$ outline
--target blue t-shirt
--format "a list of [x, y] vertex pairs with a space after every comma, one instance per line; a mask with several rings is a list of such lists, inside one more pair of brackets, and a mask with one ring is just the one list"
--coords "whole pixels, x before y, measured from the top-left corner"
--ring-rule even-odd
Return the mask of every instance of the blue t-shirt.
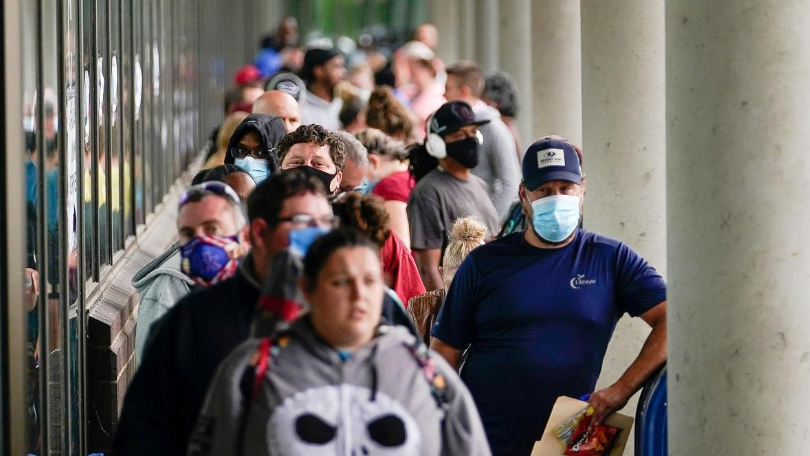
[[515, 233], [475, 249], [458, 269], [431, 334], [457, 349], [470, 348], [460, 375], [474, 396], [494, 455], [529, 454], [535, 441], [540, 439], [554, 403], [559, 396], [579, 397], [592, 391], [599, 376], [605, 352], [616, 323], [624, 312], [637, 317], [666, 299], [665, 281], [645, 260], [621, 242], [579, 229], [573, 243], [558, 249], [544, 249], [533, 247], [524, 240], [524, 232]]

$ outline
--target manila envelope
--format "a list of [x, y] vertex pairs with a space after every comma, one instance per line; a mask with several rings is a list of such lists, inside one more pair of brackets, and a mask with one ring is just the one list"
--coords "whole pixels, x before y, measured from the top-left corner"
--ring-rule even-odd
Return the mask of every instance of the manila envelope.
[[[536, 443], [530, 456], [563, 456], [565, 449], [563, 445], [552, 432], [555, 427], [565, 420], [578, 412], [587, 406], [587, 402], [563, 396], [557, 399], [552, 411], [547, 425], [541, 440]], [[609, 456], [621, 456], [627, 443], [634, 420], [631, 416], [615, 413], [606, 420], [607, 425], [624, 428], [618, 440]]]

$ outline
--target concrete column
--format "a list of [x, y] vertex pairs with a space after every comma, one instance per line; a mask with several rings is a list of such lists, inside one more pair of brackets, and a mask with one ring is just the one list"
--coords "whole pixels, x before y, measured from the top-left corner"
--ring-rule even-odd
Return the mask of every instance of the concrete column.
[[810, 196], [810, 129], [806, 128], [810, 113], [810, 29], [810, 3], [751, 0], [742, 4], [710, 0], [671, 0], [666, 2], [667, 52], [668, 195], [670, 298], [669, 319], [669, 452], [674, 456], [703, 454], [744, 456], [805, 453], [810, 427], [810, 397], [807, 393], [810, 374], [810, 305], [810, 257], [807, 240], [810, 218], [805, 208]]
[[476, 18], [476, 50], [476, 61], [485, 73], [499, 68], [499, 47], [498, 26], [499, 10], [497, 0], [475, 0]]
[[459, 23], [460, 29], [459, 58], [465, 60], [475, 60], [476, 56], [476, 52], [475, 48], [476, 44], [476, 9], [475, 0], [459, 0]]
[[440, 40], [437, 52], [439, 58], [449, 65], [460, 59], [460, 16], [461, 0], [427, 0], [427, 20], [435, 25], [439, 32], [439, 36]]
[[[537, 137], [553, 134], [561, 135], [577, 144], [582, 144], [582, 55], [580, 2], [568, 0], [532, 0], [532, 31], [533, 93], [533, 130]], [[547, 26], [537, 26], [540, 24], [550, 24]]]
[[[666, 274], [666, 193], [665, 172], [666, 160], [665, 111], [665, 59], [664, 0], [616, 0], [609, 2], [586, 0], [581, 3], [582, 26], [582, 93], [584, 169], [588, 175], [584, 214], [584, 222], [587, 229], [621, 240], [631, 246], [662, 274]], [[618, 324], [605, 359], [603, 371], [597, 387], [606, 387], [616, 381], [637, 356], [650, 329], [641, 319], [625, 317]], [[634, 416], [637, 403], [637, 395], [623, 411]]]
[[500, 69], [512, 75], [516, 83], [518, 96], [522, 103], [522, 108], [517, 117], [517, 122], [521, 136], [521, 144], [525, 145], [533, 142], [536, 136], [532, 130], [532, 77], [531, 42], [532, 38], [531, 9], [531, 0], [510, 0], [500, 2], [499, 29]]

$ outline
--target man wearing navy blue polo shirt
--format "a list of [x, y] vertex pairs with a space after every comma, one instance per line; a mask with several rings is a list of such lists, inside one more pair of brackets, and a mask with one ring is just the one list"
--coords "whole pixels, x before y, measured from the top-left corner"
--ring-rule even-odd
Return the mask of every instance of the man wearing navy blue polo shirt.
[[[596, 424], [621, 407], [666, 360], [666, 285], [655, 269], [625, 244], [580, 228], [585, 183], [576, 151], [569, 143], [545, 137], [528, 148], [523, 161], [520, 196], [530, 227], [473, 250], [457, 271], [433, 330], [431, 346], [456, 367], [465, 348], [470, 350], [460, 375], [474, 396], [494, 455], [529, 455], [535, 441], [540, 439], [554, 403], [559, 396], [579, 397], [590, 393]], [[653, 328], [639, 355], [615, 384], [593, 393], [608, 343], [618, 320], [625, 313], [641, 318]]]

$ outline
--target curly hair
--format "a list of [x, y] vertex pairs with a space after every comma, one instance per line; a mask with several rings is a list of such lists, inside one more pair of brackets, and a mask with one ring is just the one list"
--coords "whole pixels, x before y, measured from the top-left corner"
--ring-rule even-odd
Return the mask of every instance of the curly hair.
[[369, 127], [377, 128], [386, 134], [395, 138], [401, 138], [406, 139], [411, 137], [414, 126], [414, 121], [410, 112], [396, 97], [390, 87], [384, 86], [379, 86], [371, 93], [366, 110], [366, 122]]
[[340, 218], [341, 226], [354, 228], [369, 238], [381, 248], [392, 233], [389, 224], [389, 216], [384, 206], [384, 200], [376, 195], [368, 195], [364, 196], [356, 192], [350, 192], [341, 200], [333, 206], [335, 214]]
[[286, 134], [280, 138], [276, 146], [277, 152], [282, 163], [287, 153], [293, 145], [301, 143], [313, 143], [323, 146], [328, 146], [330, 151], [330, 155], [338, 171], [342, 172], [345, 166], [346, 152], [342, 141], [338, 138], [336, 134], [317, 124], [312, 124], [308, 125], [302, 125], [292, 132]]

